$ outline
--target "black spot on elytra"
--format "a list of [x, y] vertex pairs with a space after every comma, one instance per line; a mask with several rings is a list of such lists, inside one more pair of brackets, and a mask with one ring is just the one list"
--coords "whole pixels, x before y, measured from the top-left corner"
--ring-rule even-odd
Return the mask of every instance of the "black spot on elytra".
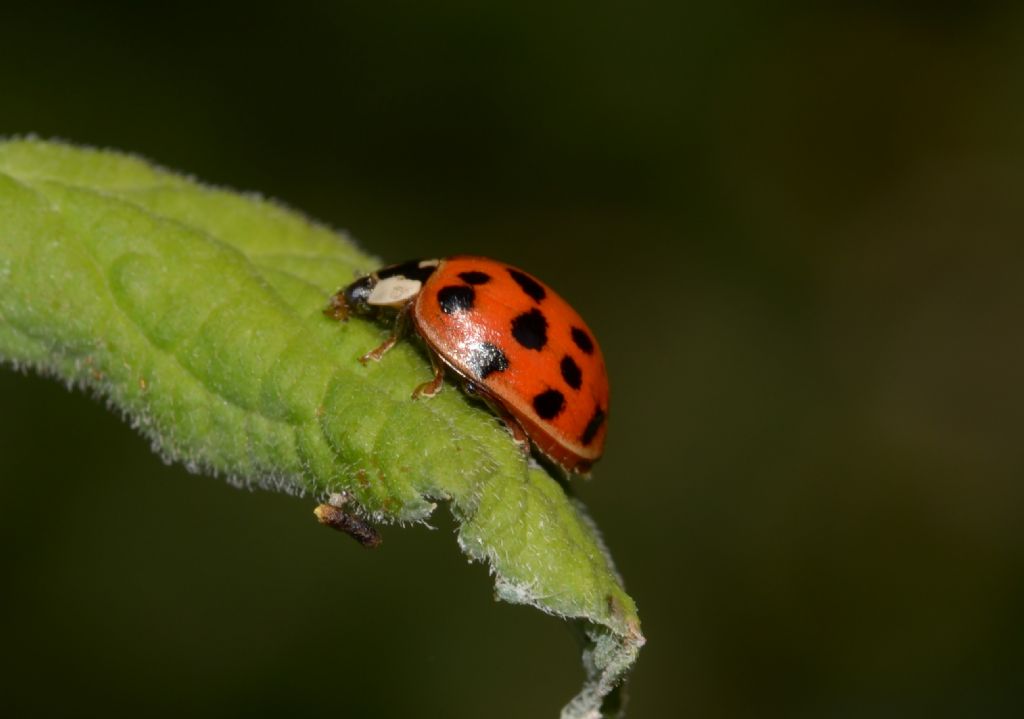
[[594, 349], [593, 341], [587, 332], [577, 327], [572, 327], [571, 334], [573, 341], [579, 349], [589, 355], [593, 353]]
[[466, 271], [458, 274], [459, 277], [468, 284], [473, 285], [480, 285], [485, 284], [490, 281], [491, 277], [486, 273], [478, 271]]
[[542, 301], [546, 296], [546, 292], [543, 286], [531, 277], [515, 269], [509, 268], [508, 272], [513, 279], [529, 297], [538, 302]]
[[536, 395], [533, 399], [533, 406], [536, 412], [542, 419], [549, 420], [553, 419], [561, 413], [565, 405], [565, 397], [560, 391], [552, 389]]
[[543, 313], [536, 308], [515, 317], [512, 321], [512, 333], [517, 342], [526, 349], [540, 350], [547, 344], [547, 321]]
[[451, 314], [472, 309], [475, 299], [475, 291], [470, 287], [462, 285], [451, 285], [443, 288], [438, 292], [438, 300], [441, 310], [446, 314]]
[[400, 276], [423, 282], [432, 275], [437, 268], [436, 265], [423, 267], [419, 267], [420, 259], [410, 261], [386, 267], [379, 270], [374, 274], [380, 279], [385, 279], [391, 277]]
[[503, 351], [493, 343], [483, 342], [472, 347], [468, 363], [477, 378], [484, 379], [493, 373], [505, 371], [509, 366], [509, 360]]
[[585, 446], [589, 445], [593, 440], [606, 418], [605, 412], [598, 406], [588, 423], [581, 437], [581, 443]]
[[579, 390], [582, 383], [582, 373], [580, 368], [571, 356], [567, 355], [562, 358], [560, 365], [561, 374], [566, 383], [574, 390]]

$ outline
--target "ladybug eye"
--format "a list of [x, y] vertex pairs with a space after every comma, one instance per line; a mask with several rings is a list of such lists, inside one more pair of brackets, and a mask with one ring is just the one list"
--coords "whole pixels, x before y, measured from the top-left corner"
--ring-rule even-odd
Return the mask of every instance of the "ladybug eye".
[[375, 282], [371, 276], [365, 276], [345, 288], [344, 292], [344, 296], [346, 303], [351, 309], [356, 310], [365, 309]]

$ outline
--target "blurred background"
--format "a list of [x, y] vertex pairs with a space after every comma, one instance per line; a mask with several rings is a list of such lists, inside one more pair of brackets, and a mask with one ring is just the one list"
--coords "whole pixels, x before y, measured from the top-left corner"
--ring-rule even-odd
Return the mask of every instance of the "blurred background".
[[[598, 335], [611, 367], [613, 402], [607, 457], [579, 493], [602, 529], [640, 611], [648, 640], [630, 684], [631, 717], [1010, 717], [1024, 712], [1024, 443], [1024, 11], [1015, 3], [898, 2], [764, 3], [748, 0], [682, 3], [322, 3], [295, 1], [270, 9], [154, 4], [5, 5], [0, 53], [0, 135], [28, 133], [132, 151], [215, 184], [262, 192], [340, 228], [387, 261], [469, 252], [497, 256], [536, 273], [576, 305]], [[0, 369], [0, 629], [6, 657], [0, 702], [9, 716], [176, 713], [189, 716], [428, 717], [553, 717], [582, 681], [578, 650], [563, 623], [529, 609], [494, 603], [487, 571], [460, 556], [446, 510], [436, 514], [438, 531], [390, 529], [374, 554], [316, 525], [308, 501], [233, 488], [162, 464], [138, 435], [95, 400], [52, 381]]]

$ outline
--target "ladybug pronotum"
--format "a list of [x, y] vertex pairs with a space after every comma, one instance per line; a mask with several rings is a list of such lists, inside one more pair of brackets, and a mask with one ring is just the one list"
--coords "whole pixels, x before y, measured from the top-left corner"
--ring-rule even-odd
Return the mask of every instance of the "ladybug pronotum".
[[578, 313], [549, 287], [515, 267], [484, 257], [458, 256], [441, 259], [417, 260], [389, 266], [360, 278], [334, 295], [324, 314], [343, 321], [351, 314], [375, 317], [393, 315], [393, 333], [383, 344], [359, 358], [361, 362], [379, 361], [410, 325], [426, 346], [435, 373], [431, 380], [415, 388], [412, 398], [431, 397], [442, 389], [445, 369], [450, 370], [469, 394], [480, 397], [503, 419], [517, 441], [527, 448], [530, 440], [542, 455], [569, 472], [585, 474], [602, 455], [609, 407], [609, 387], [603, 355], [593, 335]]

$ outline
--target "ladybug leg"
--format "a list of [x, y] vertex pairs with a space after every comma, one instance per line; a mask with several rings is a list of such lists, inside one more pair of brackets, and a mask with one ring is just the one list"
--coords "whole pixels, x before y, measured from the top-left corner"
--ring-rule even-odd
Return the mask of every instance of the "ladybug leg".
[[528, 435], [518, 420], [510, 413], [504, 407], [501, 403], [495, 400], [485, 391], [473, 382], [467, 382], [462, 386], [467, 394], [482, 399], [488, 406], [502, 421], [512, 435], [513, 439], [519, 446], [525, 456], [529, 457], [531, 453]]
[[399, 313], [395, 322], [392, 333], [381, 345], [369, 352], [361, 356], [358, 360], [364, 365], [371, 361], [380, 361], [383, 356], [402, 338], [406, 331], [408, 323], [408, 312], [407, 308], [403, 308]]
[[433, 352], [429, 353], [434, 376], [431, 380], [423, 383], [416, 387], [412, 394], [412, 399], [416, 400], [422, 397], [430, 398], [435, 396], [439, 393], [443, 386], [444, 378], [444, 367], [438, 360]]
[[395, 345], [400, 338], [397, 333], [391, 335], [386, 341], [373, 350], [359, 357], [359, 362], [365, 365], [370, 361], [380, 361], [383, 356]]
[[375, 548], [381, 543], [382, 538], [373, 526], [350, 511], [345, 509], [345, 505], [352, 499], [347, 491], [330, 495], [327, 503], [316, 506], [314, 513], [320, 523], [347, 534], [367, 548]]
[[514, 440], [520, 447], [525, 456], [530, 456], [530, 445], [528, 437], [520, 422], [510, 415], [505, 414], [500, 417], [512, 435]]

